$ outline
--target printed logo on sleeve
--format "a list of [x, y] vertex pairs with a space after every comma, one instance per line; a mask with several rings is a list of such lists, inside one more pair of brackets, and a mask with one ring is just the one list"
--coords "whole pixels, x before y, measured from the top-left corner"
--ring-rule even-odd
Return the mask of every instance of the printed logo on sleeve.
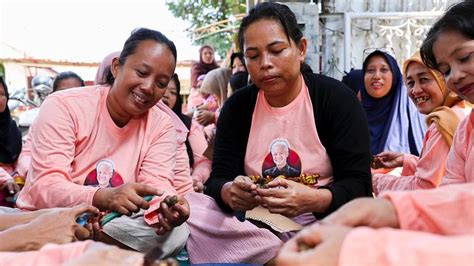
[[85, 185], [104, 188], [111, 187], [117, 187], [123, 184], [123, 179], [119, 173], [115, 171], [115, 165], [112, 160], [105, 159], [97, 161], [96, 168], [89, 173], [86, 178], [84, 184]]

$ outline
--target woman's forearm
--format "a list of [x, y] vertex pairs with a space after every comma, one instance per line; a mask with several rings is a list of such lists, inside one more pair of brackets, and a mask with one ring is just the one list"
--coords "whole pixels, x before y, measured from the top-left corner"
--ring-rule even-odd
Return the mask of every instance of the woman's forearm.
[[49, 211], [49, 209], [42, 209], [44, 210], [31, 211], [27, 212], [11, 213], [4, 213], [0, 214], [0, 232], [8, 229], [15, 226], [28, 223], [29, 222], [34, 219], [40, 215], [45, 213]]
[[18, 225], [20, 226], [13, 227], [4, 231], [0, 232], [0, 239], [3, 241], [0, 241], [0, 251], [13, 251], [17, 252], [21, 251], [36, 250], [42, 246], [38, 243], [36, 243], [31, 239], [33, 239], [30, 234], [34, 234], [34, 232], [28, 232], [24, 229], [22, 225]]

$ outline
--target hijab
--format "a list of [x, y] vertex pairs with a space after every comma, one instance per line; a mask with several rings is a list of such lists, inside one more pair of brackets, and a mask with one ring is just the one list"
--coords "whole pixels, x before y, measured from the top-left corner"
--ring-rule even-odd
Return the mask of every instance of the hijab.
[[2, 77], [0, 77], [0, 83], [3, 87], [5, 93], [6, 99], [6, 106], [4, 111], [0, 113], [0, 164], [10, 164], [14, 163], [17, 159], [21, 151], [22, 145], [22, 136], [20, 131], [17, 126], [15, 121], [11, 118], [10, 111], [8, 105], [9, 95], [7, 86]]
[[106, 76], [111, 66], [113, 59], [120, 56], [120, 51], [117, 51], [110, 54], [103, 58], [103, 59], [99, 65], [96, 74], [95, 80], [95, 84], [106, 84]]
[[[443, 95], [446, 95], [442, 106], [435, 108], [431, 113], [427, 115], [426, 122], [428, 126], [434, 123], [446, 142], [451, 146], [454, 134], [458, 124], [459, 124], [460, 120], [456, 112], [451, 109], [452, 106], [459, 104], [466, 105], [465, 101], [463, 101], [455, 92], [450, 92], [443, 76], [440, 72], [430, 68], [426, 67], [429, 72], [433, 77]], [[406, 77], [409, 64], [415, 62], [419, 63], [424, 66], [426, 66], [422, 61], [421, 57], [419, 52], [417, 52], [404, 62], [403, 67], [403, 72], [405, 77]]]
[[200, 88], [200, 92], [208, 93], [216, 96], [219, 103], [219, 107], [222, 107], [224, 103], [227, 98], [227, 91], [229, 80], [231, 76], [231, 69], [227, 68], [217, 68], [207, 73]]
[[210, 71], [219, 67], [214, 58], [211, 63], [207, 64], [203, 62], [202, 58], [202, 54], [205, 48], [210, 49], [214, 54], [214, 50], [212, 46], [208, 45], [204, 45], [199, 49], [200, 59], [199, 57], [199, 62], [197, 62], [192, 65], [191, 72], [191, 86], [194, 88], [198, 87], [197, 86], [197, 78], [201, 75], [206, 74]]
[[371, 139], [371, 151], [373, 155], [378, 154], [383, 151], [395, 151], [405, 153], [410, 153], [416, 155], [420, 154], [426, 129], [423, 116], [419, 113], [414, 104], [408, 97], [407, 90], [403, 83], [401, 71], [397, 64], [396, 60], [390, 55], [377, 49], [366, 57], [363, 64], [363, 74], [365, 75], [369, 61], [374, 55], [380, 55], [384, 57], [389, 65], [393, 76], [392, 85], [388, 93], [384, 97], [378, 98], [374, 98], [368, 94], [364, 84], [361, 88], [361, 103], [366, 113], [368, 120]]

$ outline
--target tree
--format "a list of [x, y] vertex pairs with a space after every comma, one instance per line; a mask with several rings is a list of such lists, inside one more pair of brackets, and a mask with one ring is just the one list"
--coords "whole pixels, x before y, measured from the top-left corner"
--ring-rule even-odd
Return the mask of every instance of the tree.
[[190, 36], [193, 40], [193, 44], [200, 45], [206, 43], [211, 44], [219, 55], [223, 58], [230, 49], [233, 39], [234, 34], [238, 28], [239, 21], [235, 21], [235, 15], [245, 13], [246, 9], [245, 0], [167, 0], [166, 4], [168, 8], [175, 16], [191, 23], [190, 32]]

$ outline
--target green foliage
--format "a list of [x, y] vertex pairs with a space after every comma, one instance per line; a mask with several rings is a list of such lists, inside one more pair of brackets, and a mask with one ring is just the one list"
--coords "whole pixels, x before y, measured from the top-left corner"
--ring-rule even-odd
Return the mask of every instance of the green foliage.
[[211, 44], [220, 56], [224, 57], [231, 47], [233, 36], [235, 32], [229, 31], [216, 32], [214, 35], [204, 34], [204, 37], [198, 39], [194, 32], [197, 29], [208, 26], [216, 22], [229, 19], [233, 15], [243, 13], [246, 11], [245, 0], [166, 0], [166, 4], [168, 8], [173, 14], [176, 17], [183, 19], [191, 24], [189, 31], [195, 45], [207, 44]]

